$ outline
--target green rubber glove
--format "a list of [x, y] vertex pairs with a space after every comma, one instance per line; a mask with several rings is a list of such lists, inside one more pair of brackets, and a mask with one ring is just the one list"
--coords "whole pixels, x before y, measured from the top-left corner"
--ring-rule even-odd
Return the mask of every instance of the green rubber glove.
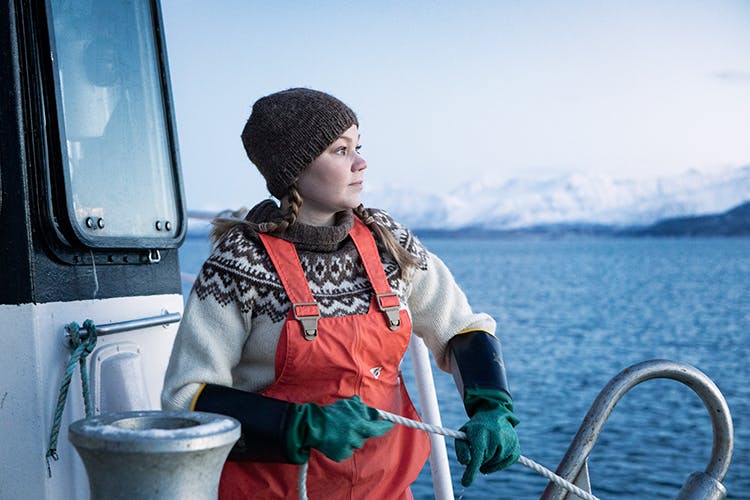
[[467, 434], [467, 440], [455, 440], [457, 460], [466, 467], [461, 482], [464, 487], [470, 486], [475, 478], [477, 471], [486, 474], [500, 470], [515, 463], [520, 458], [520, 446], [514, 427], [519, 421], [513, 414], [513, 405], [510, 396], [503, 391], [491, 389], [467, 389], [464, 399], [465, 406], [471, 419], [460, 430]]
[[290, 416], [290, 421], [287, 426], [287, 453], [293, 463], [304, 463], [309, 459], [311, 447], [317, 449], [332, 460], [340, 462], [352, 456], [356, 448], [360, 449], [368, 438], [381, 436], [393, 428], [393, 423], [381, 419], [376, 409], [366, 406], [357, 395], [350, 398], [338, 400], [333, 403], [322, 406], [312, 403], [296, 405]]

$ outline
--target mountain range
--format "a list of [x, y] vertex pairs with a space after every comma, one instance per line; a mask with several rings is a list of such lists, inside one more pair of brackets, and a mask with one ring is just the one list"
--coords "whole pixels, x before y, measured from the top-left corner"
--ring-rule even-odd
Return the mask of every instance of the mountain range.
[[[419, 233], [428, 234], [460, 232], [465, 234], [520, 233], [570, 233], [642, 235], [667, 234], [750, 234], [750, 229], [743, 233], [742, 227], [750, 225], [750, 209], [743, 205], [750, 201], [750, 165], [710, 172], [691, 170], [682, 174], [644, 179], [631, 179], [581, 173], [534, 179], [508, 179], [487, 177], [460, 186], [445, 194], [430, 193], [395, 185], [370, 188], [363, 195], [366, 205], [385, 209], [396, 219]], [[190, 233], [197, 235], [207, 233], [207, 222], [214, 214], [190, 210]]]
[[670, 218], [655, 223], [649, 226], [641, 228], [629, 228], [621, 234], [637, 236], [750, 236], [750, 201], [741, 205], [723, 213], [699, 216]]
[[486, 178], [463, 185], [446, 194], [432, 194], [385, 185], [368, 191], [365, 196], [368, 205], [386, 208], [396, 219], [417, 230], [442, 231], [464, 230], [485, 231], [512, 231], [567, 227], [617, 231], [632, 228], [643, 228], [669, 218], [699, 216], [722, 213], [750, 200], [750, 165], [742, 167], [710, 172], [691, 170], [679, 175], [642, 179], [619, 179], [601, 175], [575, 174], [535, 179], [510, 179]]

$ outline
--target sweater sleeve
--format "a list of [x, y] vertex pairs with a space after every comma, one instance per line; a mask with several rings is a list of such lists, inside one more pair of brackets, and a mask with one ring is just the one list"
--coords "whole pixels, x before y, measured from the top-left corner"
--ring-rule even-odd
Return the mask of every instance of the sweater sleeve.
[[186, 409], [190, 407], [194, 396], [203, 383], [225, 386], [233, 386], [232, 370], [239, 363], [242, 351], [249, 329], [236, 303], [232, 302], [222, 307], [212, 295], [202, 299], [192, 290], [177, 334], [167, 369], [161, 398], [163, 409]]
[[474, 330], [483, 330], [494, 335], [496, 326], [494, 319], [487, 314], [473, 312], [464, 293], [458, 285], [446, 265], [434, 254], [427, 252], [426, 266], [419, 268], [413, 273], [408, 302], [412, 317], [414, 333], [423, 339], [435, 358], [438, 366], [446, 372], [450, 371], [450, 362], [446, 349], [448, 341], [455, 335], [463, 331]]
[[175, 340], [165, 376], [161, 400], [163, 409], [184, 409], [189, 408], [196, 393], [203, 384], [233, 386], [233, 371], [240, 361], [243, 349], [251, 328], [253, 294], [241, 286], [241, 276], [233, 270], [241, 264], [227, 258], [229, 246], [237, 242], [227, 241], [228, 248], [217, 248], [204, 264], [188, 299]]

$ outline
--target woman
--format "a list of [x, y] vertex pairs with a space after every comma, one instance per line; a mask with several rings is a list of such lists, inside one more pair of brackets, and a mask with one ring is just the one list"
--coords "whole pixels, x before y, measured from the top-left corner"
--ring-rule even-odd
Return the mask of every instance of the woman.
[[520, 453], [499, 342], [494, 338], [495, 321], [486, 314], [475, 314], [444, 264], [386, 212], [363, 208], [360, 199], [366, 162], [359, 153], [358, 121], [354, 112], [334, 96], [310, 89], [294, 88], [263, 97], [255, 103], [241, 136], [248, 155], [264, 177], [270, 192], [281, 204], [267, 200], [254, 207], [243, 220], [217, 220], [212, 235], [216, 246], [202, 269], [189, 298], [167, 371], [162, 399], [164, 408], [188, 408], [231, 415], [242, 423], [242, 435], [224, 468], [219, 498], [297, 498], [298, 464], [309, 461], [307, 486], [310, 498], [412, 498], [409, 488], [427, 459], [430, 444], [426, 433], [380, 420], [376, 408], [418, 419], [401, 380], [399, 366], [412, 332], [424, 339], [441, 369], [453, 372], [470, 419], [463, 428], [469, 441], [456, 441], [458, 461], [467, 466], [461, 482], [469, 486], [478, 471], [490, 473], [516, 462]]

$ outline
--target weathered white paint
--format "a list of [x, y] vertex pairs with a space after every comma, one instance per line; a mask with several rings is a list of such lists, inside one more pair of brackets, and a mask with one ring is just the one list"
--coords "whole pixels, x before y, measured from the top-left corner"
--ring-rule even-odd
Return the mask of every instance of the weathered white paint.
[[[0, 427], [3, 431], [0, 440], [0, 499], [32, 498], [42, 500], [88, 499], [88, 481], [81, 462], [67, 438], [69, 423], [84, 417], [83, 401], [78, 367], [72, 380], [58, 442], [59, 461], [51, 461], [52, 477], [48, 477], [45, 459], [60, 383], [71, 352], [64, 342], [64, 326], [73, 321], [82, 324], [85, 319], [91, 319], [98, 325], [160, 315], [166, 312], [183, 312], [183, 296], [170, 294], [144, 297], [132, 297], [40, 304], [0, 305], [0, 320], [2, 340], [0, 351]], [[97, 347], [124, 341], [135, 343], [140, 349], [149, 408], [131, 409], [158, 409], [163, 378], [177, 327], [177, 323], [99, 337]], [[96, 353], [89, 357], [89, 363]]]

